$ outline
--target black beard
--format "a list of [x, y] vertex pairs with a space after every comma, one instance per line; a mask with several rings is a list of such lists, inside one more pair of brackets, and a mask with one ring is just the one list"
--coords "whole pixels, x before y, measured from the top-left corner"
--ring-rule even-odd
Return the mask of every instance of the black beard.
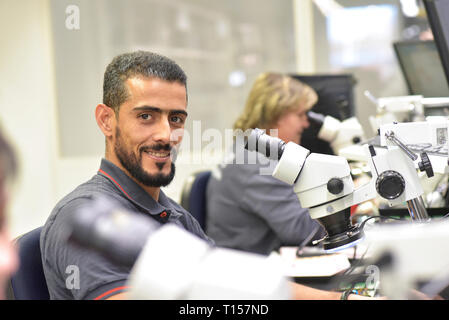
[[[175, 174], [175, 166], [172, 161], [170, 171], [168, 174], [159, 173], [155, 174], [149, 174], [142, 168], [141, 163], [141, 153], [150, 148], [142, 148], [140, 151], [139, 149], [140, 155], [138, 160], [133, 153], [128, 154], [123, 146], [121, 142], [120, 135], [120, 131], [117, 127], [116, 134], [116, 143], [114, 146], [114, 150], [117, 157], [124, 168], [129, 172], [131, 176], [139, 182], [146, 186], [153, 187], [164, 187], [168, 185], [173, 179]], [[155, 150], [170, 150], [170, 145], [162, 145], [160, 144], [150, 149]], [[163, 163], [156, 163], [156, 165], [161, 171], [165, 164]]]

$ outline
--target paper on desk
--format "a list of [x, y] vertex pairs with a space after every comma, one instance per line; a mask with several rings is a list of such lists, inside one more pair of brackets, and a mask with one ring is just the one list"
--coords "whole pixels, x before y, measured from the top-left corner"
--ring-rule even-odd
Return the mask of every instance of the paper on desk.
[[284, 267], [284, 274], [289, 277], [328, 277], [336, 274], [349, 268], [350, 264], [348, 257], [346, 255], [339, 253], [323, 255], [321, 256], [305, 257], [297, 258], [296, 253], [297, 247], [282, 247], [280, 250], [280, 257], [281, 262]]

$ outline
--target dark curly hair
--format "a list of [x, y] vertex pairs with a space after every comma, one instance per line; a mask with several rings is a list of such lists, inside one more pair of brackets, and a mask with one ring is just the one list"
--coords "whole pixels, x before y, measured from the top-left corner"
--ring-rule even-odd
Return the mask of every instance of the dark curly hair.
[[171, 82], [178, 82], [182, 84], [187, 88], [187, 76], [178, 64], [172, 60], [164, 56], [154, 53], [146, 51], [135, 51], [137, 52], [126, 53], [116, 56], [107, 67], [104, 74], [103, 91], [103, 103], [114, 110], [117, 115], [119, 108], [128, 98], [129, 96], [125, 81], [130, 78], [138, 76], [148, 77], [154, 77]]

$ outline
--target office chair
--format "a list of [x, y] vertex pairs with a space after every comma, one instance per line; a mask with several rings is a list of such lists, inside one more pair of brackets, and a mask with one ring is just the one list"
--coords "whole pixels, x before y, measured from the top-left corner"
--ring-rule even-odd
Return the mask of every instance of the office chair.
[[8, 288], [8, 299], [19, 300], [49, 300], [49, 294], [43, 270], [40, 246], [40, 235], [42, 227], [39, 227], [15, 239], [18, 246], [18, 253], [20, 264], [19, 268], [11, 278], [10, 284], [10, 288]]
[[183, 188], [181, 195], [181, 206], [192, 214], [197, 220], [204, 231], [206, 227], [206, 190], [207, 184], [211, 175], [211, 171], [201, 171], [191, 175], [186, 181]]

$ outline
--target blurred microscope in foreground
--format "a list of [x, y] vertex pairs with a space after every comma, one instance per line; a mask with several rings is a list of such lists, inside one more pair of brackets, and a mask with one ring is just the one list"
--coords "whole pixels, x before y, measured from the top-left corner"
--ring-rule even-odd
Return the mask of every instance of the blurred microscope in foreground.
[[162, 225], [145, 215], [128, 211], [122, 208], [113, 199], [101, 198], [93, 201], [91, 205], [80, 210], [73, 215], [69, 232], [71, 242], [98, 251], [119, 265], [128, 267], [131, 271], [128, 281], [129, 289], [129, 299], [162, 300], [213, 300], [217, 299], [228, 300], [261, 300], [292, 299], [288, 278], [283, 275], [281, 262], [275, 257], [269, 257], [228, 249], [211, 247], [208, 243], [172, 223]]

